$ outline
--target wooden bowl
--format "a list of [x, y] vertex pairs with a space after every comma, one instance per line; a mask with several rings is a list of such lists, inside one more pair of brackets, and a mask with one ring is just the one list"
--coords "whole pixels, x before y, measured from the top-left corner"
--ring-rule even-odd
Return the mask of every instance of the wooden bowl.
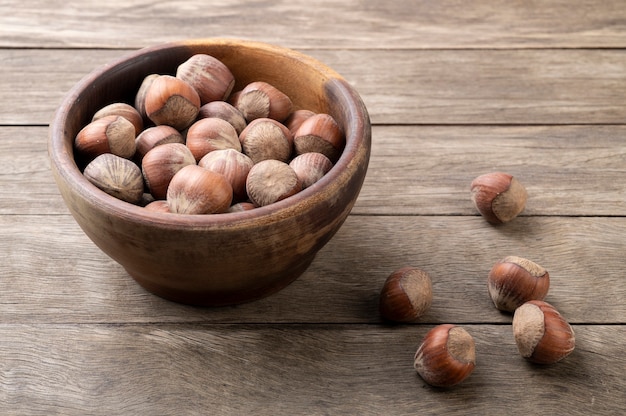
[[[371, 144], [371, 126], [367, 111], [357, 92], [336, 72], [313, 58], [291, 50], [257, 42], [223, 39], [202, 39], [170, 43], [138, 50], [89, 74], [71, 89], [56, 112], [50, 131], [48, 150], [53, 173], [61, 194], [72, 215], [89, 238], [105, 253], [121, 265], [145, 289], [166, 299], [189, 304], [212, 306], [242, 303], [264, 297], [283, 288], [303, 273], [314, 259], [315, 255], [331, 238], [345, 221], [359, 194], [368, 167]], [[173, 74], [180, 63], [197, 53], [209, 54], [219, 59], [229, 67], [236, 79], [235, 91], [252, 81], [267, 81], [291, 97], [295, 107], [331, 114], [344, 129], [347, 144], [335, 166], [317, 183], [295, 195], [270, 205], [243, 212], [206, 215], [186, 215], [151, 212], [108, 195], [86, 180], [74, 158], [73, 142], [76, 135], [98, 109], [108, 104], [121, 101], [133, 103], [135, 94], [144, 77], [152, 73]]]

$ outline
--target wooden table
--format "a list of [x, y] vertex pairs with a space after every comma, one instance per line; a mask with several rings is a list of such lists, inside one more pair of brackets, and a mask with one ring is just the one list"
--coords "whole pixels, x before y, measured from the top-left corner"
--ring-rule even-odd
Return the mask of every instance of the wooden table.
[[[437, 415], [623, 415], [626, 411], [626, 275], [626, 7], [623, 1], [393, 1], [387, 2], [295, 0], [272, 2], [139, 1], [8, 0], [0, 3], [0, 229], [0, 413], [4, 415]], [[82, 233], [63, 203], [51, 175], [47, 153], [48, 124], [64, 94], [86, 73], [135, 49], [167, 41], [202, 37], [232, 37], [258, 40], [292, 48], [314, 56], [340, 72], [362, 94], [373, 122], [373, 152], [363, 191], [347, 222], [301, 278], [276, 295], [245, 305], [213, 309], [194, 308], [165, 301], [144, 291]], [[577, 345], [573, 354], [556, 365], [541, 367], [528, 364], [519, 356], [511, 333], [511, 316], [495, 310], [487, 293], [486, 276], [492, 265], [507, 254], [532, 259], [550, 271], [552, 284], [548, 298], [575, 327]], [[477, 340], [477, 369], [466, 382], [450, 390], [430, 389], [413, 370], [413, 355], [426, 331], [440, 323], [462, 324]], [[388, 325], [378, 315], [378, 296], [386, 275], [405, 264], [422, 268], [432, 275], [435, 302], [418, 324]], [[473, 177], [494, 170], [508, 171], [526, 185], [530, 196], [524, 214], [505, 226], [490, 226], [474, 210], [468, 194]]]

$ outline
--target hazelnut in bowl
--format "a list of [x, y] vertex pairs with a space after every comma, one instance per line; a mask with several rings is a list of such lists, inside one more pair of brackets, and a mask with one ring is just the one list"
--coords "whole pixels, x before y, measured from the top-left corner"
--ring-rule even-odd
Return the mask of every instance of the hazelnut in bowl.
[[[167, 43], [135, 51], [87, 75], [68, 92], [58, 109], [50, 127], [48, 151], [54, 178], [69, 211], [87, 236], [106, 254], [121, 265], [136, 282], [154, 294], [173, 301], [194, 305], [213, 306], [243, 303], [273, 294], [300, 276], [346, 220], [358, 196], [367, 171], [371, 145], [371, 126], [367, 111], [357, 92], [335, 71], [311, 57], [289, 49], [252, 41], [210, 38]], [[318, 124], [324, 124], [324, 131], [341, 132], [340, 145], [323, 143], [331, 152], [308, 163], [324, 166], [304, 187], [298, 175], [288, 181], [294, 189], [272, 199], [267, 194], [274, 185], [267, 172], [291, 175], [290, 161], [299, 155], [316, 151], [316, 140], [312, 134]], [[248, 194], [223, 174], [209, 170], [209, 166], [233, 166], [234, 162], [222, 163], [226, 156], [201, 163], [202, 158], [214, 151], [222, 151], [237, 162], [248, 148], [254, 160], [236, 165], [254, 172], [255, 183], [247, 183]], [[167, 181], [146, 180], [150, 166], [171, 166], [170, 161], [159, 162], [150, 152], [175, 155], [186, 162], [175, 171], [190, 180], [183, 181], [175, 175]], [[207, 66], [217, 68], [218, 87], [204, 88], [202, 83], [194, 85], [203, 70], [201, 63], [186, 71], [179, 68], [197, 56], [213, 59]], [[281, 147], [263, 138], [263, 131], [283, 132], [288, 139], [291, 154], [281, 153], [282, 161], [267, 155], [267, 147]], [[206, 118], [222, 118], [222, 110], [204, 106], [236, 108], [238, 123], [206, 122], [193, 126]], [[264, 113], [253, 106], [266, 95], [267, 84], [289, 98], [266, 100]], [[198, 211], [189, 208], [195, 199], [208, 193], [220, 195]], [[130, 124], [120, 119], [122, 111], [102, 110], [113, 107], [141, 115]], [[317, 114], [326, 115], [308, 123], [307, 132], [298, 135], [298, 127]], [[216, 124], [224, 134], [212, 135], [205, 131]], [[166, 107], [174, 110], [175, 122], [167, 121]], [[159, 201], [161, 209], [148, 209], [151, 198]], [[111, 137], [115, 134], [132, 136], [134, 142]], [[111, 192], [115, 180], [126, 188]], [[163, 80], [163, 86], [149, 98], [154, 86]], [[166, 103], [163, 97], [169, 90], [173, 101]], [[308, 170], [299, 162], [297, 170], [306, 174]], [[161, 134], [167, 144], [156, 144]], [[260, 129], [263, 119], [273, 120]], [[272, 90], [267, 95], [274, 98], [279, 94]], [[194, 141], [193, 151], [188, 153], [190, 141]], [[169, 146], [173, 149], [164, 153], [162, 146]], [[254, 91], [246, 99], [246, 89]], [[193, 87], [189, 90], [178, 79]], [[241, 131], [249, 125], [253, 131]]]

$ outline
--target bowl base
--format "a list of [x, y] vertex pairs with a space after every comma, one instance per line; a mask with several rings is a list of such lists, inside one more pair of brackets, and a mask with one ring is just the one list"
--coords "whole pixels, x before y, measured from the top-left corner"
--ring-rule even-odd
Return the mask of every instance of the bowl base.
[[209, 307], [230, 306], [255, 301], [269, 296], [280, 291], [290, 284], [303, 274], [314, 260], [315, 256], [313, 256], [309, 259], [300, 263], [271, 284], [251, 290], [223, 291], [211, 290], [204, 291], [200, 290], [194, 291], [183, 290], [166, 286], [154, 284], [153, 279], [144, 277], [139, 273], [133, 272], [126, 269], [127, 273], [143, 288], [149, 292], [164, 299], [178, 303], [194, 306]]

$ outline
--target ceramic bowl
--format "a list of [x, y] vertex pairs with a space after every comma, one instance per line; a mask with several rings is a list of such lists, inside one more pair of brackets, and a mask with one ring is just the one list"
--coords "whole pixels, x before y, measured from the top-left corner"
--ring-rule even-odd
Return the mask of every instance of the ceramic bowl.
[[[371, 127], [367, 110], [355, 89], [335, 71], [315, 59], [293, 50], [257, 42], [227, 39], [200, 39], [176, 42], [145, 48], [131, 53], [90, 73], [69, 91], [57, 111], [51, 125], [48, 149], [53, 174], [61, 194], [71, 214], [88, 237], [105, 253], [121, 265], [136, 282], [152, 293], [175, 302], [209, 306], [236, 304], [265, 297], [283, 288], [302, 274], [315, 258], [316, 254], [341, 227], [355, 203], [365, 177], [369, 161], [371, 142]], [[228, 66], [236, 78], [235, 92], [251, 81], [267, 81], [292, 98], [295, 107], [331, 114], [345, 131], [346, 145], [334, 167], [316, 184], [282, 201], [243, 212], [204, 215], [187, 215], [152, 212], [109, 196], [87, 181], [75, 159], [73, 141], [79, 130], [88, 123], [95, 112], [107, 104], [123, 101], [131, 104], [143, 78], [152, 73], [173, 75], [178, 65], [196, 53], [211, 54]]]

